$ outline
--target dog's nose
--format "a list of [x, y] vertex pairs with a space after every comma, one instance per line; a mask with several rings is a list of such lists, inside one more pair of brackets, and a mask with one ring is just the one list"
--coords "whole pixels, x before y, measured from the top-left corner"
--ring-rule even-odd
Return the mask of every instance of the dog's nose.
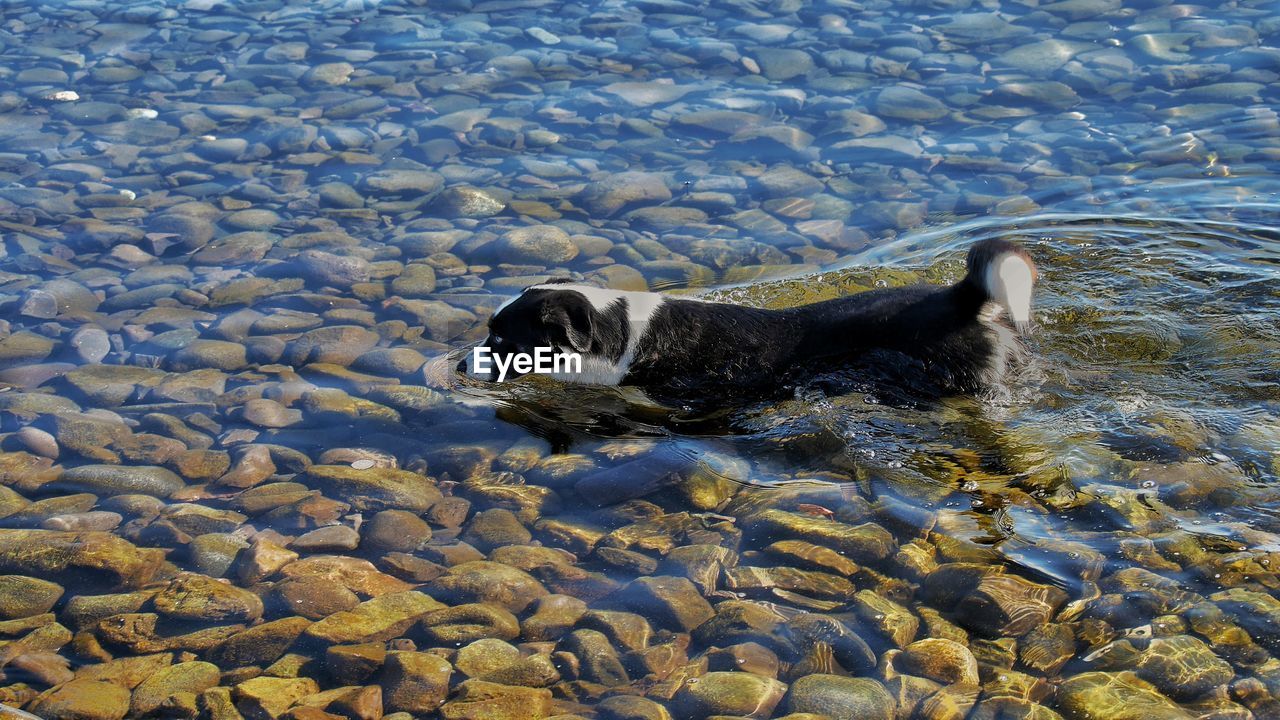
[[459, 361], [455, 368], [457, 372], [465, 374], [467, 371], [467, 363], [465, 359]]

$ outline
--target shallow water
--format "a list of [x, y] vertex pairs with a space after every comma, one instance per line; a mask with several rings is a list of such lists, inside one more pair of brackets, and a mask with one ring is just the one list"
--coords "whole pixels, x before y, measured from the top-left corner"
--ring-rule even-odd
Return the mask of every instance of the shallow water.
[[[295, 704], [343, 716], [685, 718], [823, 713], [832, 718], [1280, 718], [1280, 555], [1280, 281], [1278, 77], [1280, 20], [1273, 3], [1214, 5], [1078, 0], [1050, 3], [621, 0], [583, 5], [521, 0], [258, 2], [0, 2], [0, 632], [0, 703], [54, 717], [310, 717]], [[721, 409], [660, 407], [631, 392], [530, 380], [492, 389], [449, 377], [447, 358], [481, 337], [487, 313], [520, 288], [555, 276], [778, 308], [882, 286], [958, 280], [966, 248], [988, 236], [1022, 241], [1041, 269], [1029, 363], [999, 393], [929, 403], [873, 385], [802, 387], [791, 397]]]

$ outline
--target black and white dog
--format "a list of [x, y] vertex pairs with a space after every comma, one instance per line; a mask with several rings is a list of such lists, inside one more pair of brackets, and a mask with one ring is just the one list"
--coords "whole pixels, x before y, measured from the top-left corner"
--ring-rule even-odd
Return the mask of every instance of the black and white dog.
[[[966, 277], [951, 286], [924, 285], [876, 290], [788, 309], [760, 309], [645, 292], [625, 292], [560, 282], [532, 286], [500, 307], [489, 320], [489, 335], [479, 347], [498, 361], [542, 347], [581, 355], [581, 370], [542, 372], [563, 381], [586, 384], [636, 386], [657, 397], [758, 394], [788, 387], [816, 374], [845, 366], [871, 363], [912, 364], [941, 392], [977, 392], [999, 383], [1022, 346], [1012, 329], [1024, 334], [1029, 329], [1032, 292], [1038, 271], [1024, 248], [1005, 240], [991, 239], [974, 244], [968, 255]], [[474, 355], [460, 361], [458, 370], [481, 380], [498, 381], [498, 371], [476, 372]]]

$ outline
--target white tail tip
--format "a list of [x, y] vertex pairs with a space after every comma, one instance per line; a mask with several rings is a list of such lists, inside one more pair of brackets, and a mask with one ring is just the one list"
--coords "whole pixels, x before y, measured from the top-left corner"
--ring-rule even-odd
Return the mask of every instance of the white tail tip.
[[988, 265], [984, 280], [988, 295], [1007, 312], [1010, 320], [1020, 333], [1026, 333], [1030, 327], [1032, 292], [1036, 277], [1035, 268], [1025, 256], [1019, 253], [1008, 252], [999, 256]]

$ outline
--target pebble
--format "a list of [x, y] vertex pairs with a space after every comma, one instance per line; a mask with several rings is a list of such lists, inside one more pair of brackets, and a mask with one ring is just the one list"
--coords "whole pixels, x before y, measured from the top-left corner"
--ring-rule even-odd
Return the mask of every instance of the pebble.
[[419, 619], [432, 612], [444, 608], [441, 603], [422, 593], [413, 591], [405, 591], [378, 596], [357, 605], [352, 609], [331, 614], [308, 627], [305, 633], [308, 637], [327, 644], [360, 643], [391, 639], [398, 636]]
[[558, 266], [573, 260], [578, 254], [578, 248], [570, 239], [569, 234], [556, 226], [548, 225], [535, 225], [512, 229], [501, 236], [496, 243], [498, 252], [505, 261], [530, 263], [539, 265]]
[[96, 680], [76, 679], [45, 691], [29, 703], [30, 712], [41, 718], [76, 718], [82, 720], [122, 720], [130, 710], [131, 694], [129, 689], [115, 684]]
[[892, 86], [882, 91], [877, 95], [874, 108], [878, 115], [913, 122], [929, 122], [945, 117], [949, 112], [948, 108], [939, 100], [915, 88], [903, 86]]
[[65, 470], [52, 487], [68, 492], [90, 492], [101, 495], [143, 494], [166, 498], [185, 487], [185, 483], [174, 472], [162, 467], [98, 465], [86, 465]]
[[779, 681], [743, 672], [712, 672], [686, 682], [674, 699], [679, 714], [685, 717], [708, 717], [714, 715], [729, 715], [756, 718], [771, 718], [774, 709], [787, 691], [787, 686]]
[[791, 713], [810, 713], [830, 717], [853, 717], [880, 720], [889, 720], [894, 717], [894, 700], [879, 682], [868, 678], [852, 678], [816, 673], [797, 679], [787, 691], [785, 708]]
[[146, 715], [152, 713], [181, 693], [198, 694], [219, 684], [220, 672], [217, 666], [207, 662], [194, 661], [174, 664], [159, 671], [147, 678], [134, 689], [129, 710], [133, 715]]
[[57, 584], [36, 578], [13, 575], [0, 575], [0, 619], [7, 620], [26, 618], [49, 612], [65, 591]]
[[436, 655], [410, 651], [393, 651], [387, 653], [383, 672], [384, 706], [386, 711], [420, 714], [425, 714], [435, 711], [444, 701], [450, 687], [449, 680], [455, 670], [448, 661]]

